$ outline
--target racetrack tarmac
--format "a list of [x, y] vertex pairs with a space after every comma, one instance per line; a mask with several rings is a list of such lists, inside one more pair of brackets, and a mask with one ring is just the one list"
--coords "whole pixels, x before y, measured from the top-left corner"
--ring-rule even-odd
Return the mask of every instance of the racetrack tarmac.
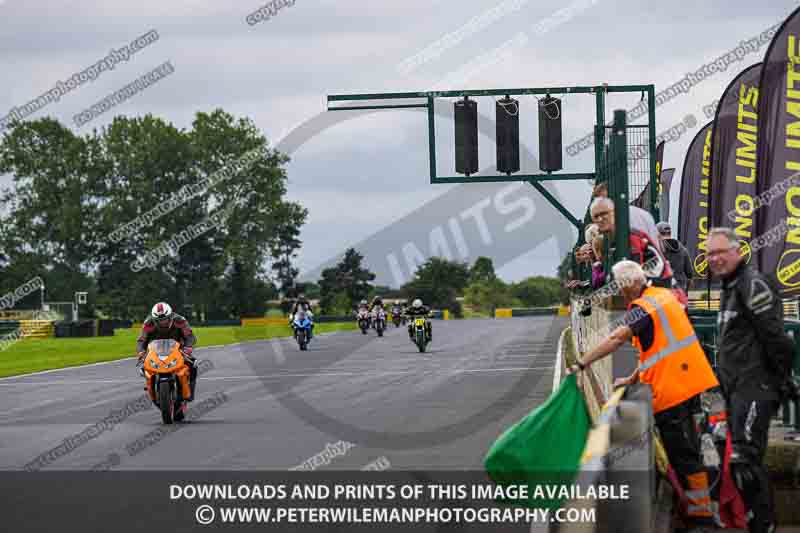
[[[306, 352], [301, 352], [292, 339], [250, 342], [218, 348], [199, 348], [195, 353], [207, 370], [200, 376], [190, 421], [165, 430], [156, 407], [144, 400], [143, 380], [136, 373], [133, 359], [0, 380], [0, 469], [87, 470], [92, 468], [119, 470], [286, 470], [305, 463], [315, 469], [357, 470], [374, 461], [391, 469], [482, 469], [483, 456], [497, 437], [508, 427], [550, 396], [558, 337], [567, 319], [549, 316], [505, 319], [434, 321], [434, 338], [427, 353], [419, 353], [404, 329], [391, 326], [383, 338], [351, 331], [322, 335], [314, 339]], [[60, 452], [47, 454], [61, 444]]]

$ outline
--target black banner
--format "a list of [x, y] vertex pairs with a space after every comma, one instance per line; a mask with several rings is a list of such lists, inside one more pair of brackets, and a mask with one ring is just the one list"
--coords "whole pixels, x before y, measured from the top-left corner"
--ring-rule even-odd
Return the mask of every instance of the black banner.
[[659, 180], [663, 166], [663, 157], [665, 144], [666, 140], [662, 140], [656, 147], [656, 174], [657, 180]]
[[716, 111], [712, 135], [711, 194], [711, 227], [732, 227], [743, 244], [741, 252], [748, 263], [751, 259], [750, 241], [760, 233], [754, 219], [753, 199], [756, 195], [756, 160], [759, 83], [762, 67], [760, 62], [744, 70], [731, 82], [723, 93]]
[[758, 267], [763, 272], [775, 272], [783, 296], [800, 293], [800, 185], [786, 184], [786, 180], [800, 170], [800, 8], [791, 14], [777, 32], [767, 51], [760, 81], [757, 162], [757, 192], [760, 196], [759, 207], [756, 212], [758, 225], [762, 232], [778, 227], [785, 221], [789, 230], [777, 240], [777, 244], [764, 247], [758, 255]]
[[668, 169], [663, 169], [659, 178], [659, 200], [660, 198], [659, 211], [660, 217], [662, 221], [669, 221], [670, 211], [670, 195], [672, 180], [676, 168], [670, 168]]
[[631, 204], [642, 209], [644, 209], [650, 212], [649, 208], [650, 190], [650, 183], [648, 183], [638, 196]]
[[[648, 182], [635, 200], [630, 204], [650, 212], [651, 212], [650, 199], [651, 182]], [[665, 142], [663, 139], [656, 147], [656, 154], [655, 158], [656, 162], [656, 180], [659, 184], [663, 163], [663, 157]], [[664, 213], [659, 213], [663, 221]], [[661, 190], [660, 184], [658, 190]]]
[[711, 142], [713, 122], [710, 122], [701, 128], [690, 144], [686, 156], [682, 172], [679, 202], [679, 217], [678, 238], [686, 247], [692, 259], [696, 277], [707, 278], [707, 268], [705, 240], [709, 229], [708, 221], [709, 211], [709, 183], [711, 156]]

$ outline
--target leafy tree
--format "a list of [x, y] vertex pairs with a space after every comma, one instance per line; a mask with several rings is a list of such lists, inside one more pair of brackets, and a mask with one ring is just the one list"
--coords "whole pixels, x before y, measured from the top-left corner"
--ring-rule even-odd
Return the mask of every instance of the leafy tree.
[[[267, 141], [250, 119], [237, 119], [220, 109], [209, 113], [197, 113], [190, 130], [181, 130], [150, 114], [140, 118], [117, 117], [101, 130], [79, 137], [51, 118], [14, 124], [0, 143], [0, 174], [13, 174], [15, 187], [3, 191], [0, 202], [0, 285], [18, 286], [37, 274], [46, 279], [48, 300], [62, 291], [86, 290], [105, 315], [141, 319], [156, 300], [169, 300], [177, 311], [189, 306], [212, 319], [239, 313], [259, 313], [262, 296], [273, 291], [266, 267], [273, 259], [280, 284], [288, 284], [298, 273], [291, 263], [300, 244], [298, 234], [308, 212], [298, 204], [286, 201], [286, 156], [267, 147]], [[134, 272], [129, 266], [139, 257], [221, 209], [231, 210], [224, 224], [203, 233], [172, 252], [156, 268]], [[164, 216], [149, 216], [145, 225], [116, 243], [108, 235], [168, 199], [177, 199], [180, 205]], [[191, 197], [183, 189], [239, 161], [243, 155], [258, 150], [258, 158], [248, 167], [237, 163], [230, 178]], [[45, 275], [51, 272], [58, 272], [51, 281]]]
[[323, 270], [319, 284], [321, 298], [320, 303], [324, 313], [330, 312], [333, 308], [335, 298], [343, 293], [347, 296], [348, 309], [354, 307], [355, 303], [368, 297], [373, 288], [369, 282], [375, 279], [376, 275], [362, 266], [363, 256], [351, 247], [345, 253], [343, 258], [336, 266]]
[[272, 269], [275, 273], [275, 277], [279, 288], [285, 295], [295, 291], [295, 279], [300, 271], [293, 266], [293, 261], [296, 257], [296, 252], [302, 244], [299, 238], [300, 229], [308, 214], [307, 210], [298, 204], [286, 203], [281, 206], [281, 214], [280, 221], [276, 226], [276, 239], [271, 245], [272, 254], [275, 259], [272, 264]]
[[409, 299], [420, 298], [427, 305], [443, 309], [449, 309], [458, 315], [462, 312], [455, 298], [467, 287], [469, 277], [469, 269], [466, 263], [451, 261], [438, 257], [432, 257], [417, 269], [414, 279], [402, 287], [402, 291]]
[[469, 272], [469, 283], [482, 282], [490, 282], [497, 279], [492, 260], [487, 257], [482, 256], [477, 258]]
[[513, 307], [520, 303], [512, 294], [509, 286], [499, 279], [495, 278], [488, 281], [474, 281], [465, 289], [464, 298], [464, 303], [476, 311], [481, 311], [493, 315], [495, 310], [499, 307]]
[[541, 307], [554, 305], [560, 301], [561, 283], [557, 278], [537, 276], [527, 278], [518, 283], [511, 285], [510, 290], [511, 294], [522, 302], [526, 307]]
[[307, 299], [311, 300], [315, 300], [320, 298], [321, 293], [319, 285], [315, 283], [311, 282], [306, 282], [304, 283], [296, 284], [298, 291], [304, 293]]

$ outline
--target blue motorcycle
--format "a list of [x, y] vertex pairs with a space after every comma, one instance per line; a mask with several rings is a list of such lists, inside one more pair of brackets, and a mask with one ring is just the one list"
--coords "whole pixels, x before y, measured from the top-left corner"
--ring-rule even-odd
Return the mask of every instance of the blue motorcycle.
[[297, 341], [301, 351], [307, 350], [307, 345], [311, 338], [312, 321], [306, 316], [306, 314], [301, 311], [296, 314], [292, 324], [294, 331], [294, 336]]

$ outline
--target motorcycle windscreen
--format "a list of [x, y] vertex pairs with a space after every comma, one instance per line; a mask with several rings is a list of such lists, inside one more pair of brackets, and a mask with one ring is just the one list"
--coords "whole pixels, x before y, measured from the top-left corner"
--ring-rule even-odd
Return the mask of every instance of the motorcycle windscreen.
[[149, 349], [153, 351], [159, 359], [163, 360], [167, 358], [178, 345], [177, 341], [170, 339], [161, 339], [152, 341], [149, 345]]

